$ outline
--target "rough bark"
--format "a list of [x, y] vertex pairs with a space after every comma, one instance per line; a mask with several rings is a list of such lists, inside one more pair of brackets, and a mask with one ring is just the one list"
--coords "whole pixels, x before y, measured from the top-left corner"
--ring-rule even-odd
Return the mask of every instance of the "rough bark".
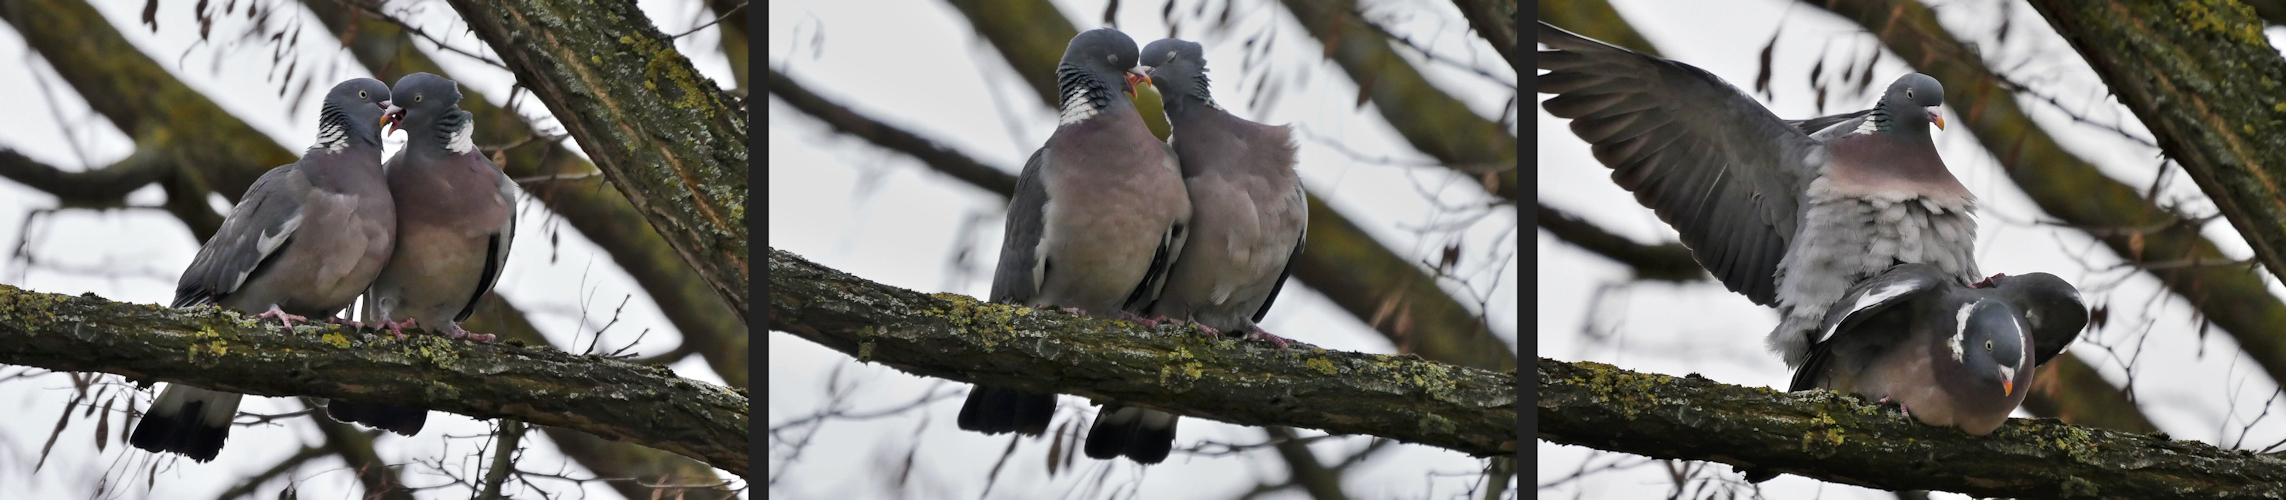
[[2009, 178], [2047, 213], [2087, 232], [2129, 263], [2170, 263], [2142, 268], [2195, 307], [2206, 321], [2225, 332], [2275, 380], [2286, 381], [2286, 333], [2286, 304], [2270, 294], [2261, 277], [2244, 266], [2218, 265], [2232, 261], [2198, 233], [2198, 225], [2141, 197], [2141, 190], [2109, 178], [2087, 162], [2061, 148], [2017, 107], [2013, 96], [1970, 50], [1944, 30], [1927, 7], [1919, 3], [1876, 0], [1826, 0], [1810, 2], [1860, 24], [1881, 38], [1883, 44], [1921, 72], [1945, 82], [1947, 106], [1957, 110], [1963, 124], [1984, 148], [1997, 156]]
[[912, 374], [1040, 392], [1056, 392], [1243, 425], [1280, 425], [1320, 429], [1333, 434], [1365, 434], [1485, 456], [1516, 453], [1514, 374], [1427, 361], [1411, 355], [1378, 355], [1321, 350], [1301, 343], [1284, 352], [1267, 345], [1202, 335], [1193, 328], [1164, 325], [1156, 328], [984, 302], [956, 294], [924, 294], [871, 282], [821, 266], [780, 250], [769, 249], [769, 326], [868, 361]]
[[[731, 309], [675, 251], [617, 188], [596, 174], [595, 166], [558, 141], [531, 140], [537, 132], [517, 114], [502, 110], [479, 93], [464, 87], [461, 106], [476, 117], [475, 143], [486, 148], [522, 143], [506, 150], [501, 167], [512, 178], [519, 179], [521, 187], [607, 254], [641, 286], [690, 346], [732, 387], [747, 388], [749, 330], [741, 315]], [[335, 37], [351, 33], [347, 46], [352, 55], [384, 82], [393, 82], [407, 73], [422, 72], [451, 76], [412, 43], [412, 36], [406, 28], [332, 0], [313, 0], [304, 2]]]
[[514, 75], [543, 102], [600, 169], [711, 288], [744, 318], [748, 310], [748, 227], [746, 221], [749, 140], [746, 115], [711, 80], [698, 73], [633, 3], [568, 0], [447, 0], [476, 34], [496, 51]]
[[482, 343], [450, 340], [424, 333], [405, 339], [351, 332], [332, 326], [305, 326], [287, 334], [237, 313], [214, 308], [176, 310], [153, 305], [112, 302], [92, 295], [70, 296], [32, 292], [0, 284], [0, 363], [73, 371], [114, 373], [134, 380], [182, 383], [223, 391], [266, 396], [304, 395], [427, 408], [482, 418], [508, 418], [576, 430], [674, 452], [741, 475], [747, 471], [748, 400], [744, 392], [678, 377], [667, 369], [528, 346], [521, 342]]
[[[1437, 286], [1435, 278], [1390, 250], [1313, 195], [1309, 197], [1310, 219], [1305, 251], [1295, 265], [1293, 278], [1332, 299], [1337, 305], [1373, 327], [1401, 350], [1434, 360], [1487, 369], [1508, 370], [1516, 366], [1515, 348], [1492, 334], [1480, 318]], [[823, 99], [786, 76], [772, 71], [766, 82], [772, 95], [840, 130], [882, 146], [912, 155], [939, 171], [1005, 196], [1012, 194], [1016, 177], [998, 169], [988, 167], [954, 150]]]
[[1988, 436], [1973, 436], [1953, 428], [1919, 425], [1892, 409], [1828, 391], [1789, 393], [1720, 384], [1695, 375], [1681, 378], [1628, 371], [1592, 362], [1570, 363], [1542, 358], [1538, 363], [1537, 433], [1542, 440], [1667, 459], [1703, 460], [1801, 475], [1825, 481], [1892, 490], [1926, 489], [1958, 492], [1981, 497], [2064, 498], [2278, 498], [2286, 495], [2286, 457], [2217, 448], [2201, 442], [2171, 440], [2163, 434], [2135, 434], [2071, 425], [2047, 419], [2013, 419]]
[[1461, 102], [1433, 85], [1391, 47], [1392, 38], [1378, 28], [1363, 21], [1353, 0], [1285, 0], [1281, 2], [1310, 33], [1326, 46], [1326, 57], [1342, 68], [1390, 126], [1418, 150], [1445, 163], [1447, 167], [1479, 180], [1485, 189], [1502, 200], [1512, 203], [1517, 201], [1518, 158], [1517, 141], [1502, 123], [1480, 117]]

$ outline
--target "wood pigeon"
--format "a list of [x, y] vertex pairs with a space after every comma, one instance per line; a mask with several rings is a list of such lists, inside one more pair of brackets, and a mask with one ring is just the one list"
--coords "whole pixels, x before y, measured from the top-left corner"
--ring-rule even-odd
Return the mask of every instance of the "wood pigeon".
[[2047, 272], [2015, 276], [1999, 275], [1974, 285], [1962, 286], [1948, 273], [1926, 264], [1905, 264], [1854, 286], [1826, 317], [1806, 363], [1796, 372], [1788, 391], [1822, 388], [1854, 393], [1899, 403], [1909, 416], [1927, 425], [1954, 426], [1977, 436], [1991, 433], [2025, 399], [2025, 393], [2014, 390], [2030, 386], [2035, 367], [2053, 358], [2078, 336], [2090, 318], [2074, 286]]
[[[205, 242], [179, 280], [172, 307], [183, 308], [211, 304], [243, 312], [259, 312], [256, 318], [276, 318], [290, 330], [293, 322], [315, 317], [352, 324], [333, 315], [350, 304], [375, 278], [394, 249], [396, 230], [395, 206], [383, 176], [381, 128], [390, 117], [383, 111], [390, 104], [391, 90], [378, 80], [359, 78], [339, 83], [329, 91], [321, 107], [318, 139], [297, 162], [269, 170], [254, 182], [214, 235]], [[242, 395], [169, 383], [133, 430], [128, 443], [146, 451], [178, 453], [200, 462], [212, 461], [224, 444]]]
[[[1147, 45], [1139, 55], [1161, 97], [1192, 208], [1191, 234], [1170, 273], [1161, 296], [1147, 315], [1194, 322], [1206, 330], [1239, 333], [1285, 345], [1286, 341], [1261, 329], [1256, 323], [1263, 318], [1291, 272], [1291, 263], [1302, 252], [1308, 207], [1295, 170], [1296, 148], [1288, 126], [1268, 126], [1236, 117], [1217, 105], [1210, 94], [1202, 47], [1196, 42], [1165, 38]], [[1173, 414], [1111, 403], [1098, 413], [1084, 447], [1090, 458], [1105, 459], [1123, 455], [1144, 465], [1161, 462], [1171, 451], [1178, 418]]]
[[[434, 74], [414, 73], [402, 77], [394, 86], [396, 124], [407, 133], [407, 143], [386, 165], [388, 187], [396, 196], [398, 248], [373, 282], [366, 299], [367, 314], [401, 339], [403, 327], [422, 325], [456, 339], [493, 340], [490, 334], [470, 334], [460, 327], [499, 278], [510, 251], [516, 216], [517, 193], [514, 182], [472, 144], [473, 115], [456, 107], [462, 97], [455, 82]], [[328, 404], [328, 415], [338, 421], [358, 423], [414, 436], [425, 423], [425, 409], [334, 400]]]
[[1699, 68], [1605, 44], [1541, 23], [1536, 40], [1552, 49], [1539, 52], [1537, 92], [1556, 95], [1542, 105], [1553, 116], [1573, 119], [1570, 127], [1613, 172], [1613, 179], [1678, 232], [1697, 260], [1730, 289], [1781, 311], [1781, 325], [1771, 333], [1767, 344], [1791, 367], [1803, 364], [1813, 335], [1826, 313], [1851, 285], [1903, 263], [1926, 263], [1963, 283], [1976, 279], [1974, 196], [1951, 175], [1934, 148], [1928, 125], [1941, 126], [1942, 85], [1924, 74], [1907, 74], [1891, 83], [1874, 109], [1795, 122], [1783, 121], [1735, 87]]
[[[1168, 266], [1180, 256], [1192, 210], [1172, 150], [1149, 133], [1129, 99], [1130, 81], [1122, 75], [1137, 62], [1136, 43], [1114, 29], [1100, 28], [1080, 33], [1071, 40], [1057, 72], [1063, 102], [1058, 129], [1027, 161], [1009, 205], [1003, 245], [989, 297], [992, 302], [1066, 308], [1080, 314], [1134, 318], [1159, 296]], [[1004, 388], [978, 386], [966, 399], [956, 421], [961, 429], [993, 434], [1014, 432], [1035, 436], [1044, 432], [1055, 409], [1055, 395], [1026, 393]]]

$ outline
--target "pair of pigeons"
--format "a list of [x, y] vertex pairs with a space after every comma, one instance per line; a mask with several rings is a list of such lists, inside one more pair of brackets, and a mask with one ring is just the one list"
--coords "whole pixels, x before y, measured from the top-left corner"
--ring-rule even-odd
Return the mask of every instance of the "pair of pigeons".
[[1800, 121], [1782, 120], [1741, 91], [1699, 68], [1605, 44], [1541, 22], [1536, 41], [1550, 49], [1538, 53], [1537, 92], [1556, 95], [1542, 104], [1551, 115], [1572, 119], [1570, 128], [1613, 173], [1613, 179], [1677, 231], [1696, 259], [1730, 289], [1781, 311], [1782, 321], [1767, 342], [1795, 372], [1789, 391], [1825, 388], [1896, 401], [1917, 421], [1983, 435], [1995, 430], [2023, 400], [2036, 367], [2060, 353], [2085, 328], [2089, 315], [2073, 286], [2045, 272], [1980, 280], [1972, 252], [1975, 237], [1974, 198], [1949, 172], [1934, 148], [1929, 125], [1941, 127], [1942, 85], [1927, 75], [1907, 74], [1893, 82], [1873, 109]]
[[[278, 320], [290, 330], [295, 322], [315, 318], [359, 328], [362, 324], [334, 316], [362, 294], [366, 320], [403, 338], [402, 328], [423, 326], [456, 337], [489, 342], [491, 335], [471, 334], [459, 327], [497, 280], [509, 252], [515, 219], [515, 189], [510, 178], [472, 146], [473, 115], [456, 107], [462, 96], [453, 81], [425, 72], [403, 76], [393, 88], [371, 78], [350, 79], [332, 88], [322, 103], [318, 139], [299, 161], [270, 170], [254, 182], [180, 278], [172, 308], [214, 305]], [[213, 460], [225, 442], [242, 395], [170, 383], [133, 431], [128, 442], [147, 451], [178, 453], [200, 462]], [[330, 417], [413, 436], [425, 424], [425, 409], [334, 400], [327, 405]], [[381, 156], [384, 125], [408, 132], [407, 145], [384, 164]]]
[[[1079, 314], [1130, 319], [1151, 325], [1166, 320], [1194, 323], [1206, 331], [1239, 333], [1285, 346], [1287, 342], [1258, 327], [1303, 249], [1308, 207], [1294, 168], [1296, 149], [1287, 126], [1269, 126], [1238, 118], [1217, 105], [1210, 94], [1201, 45], [1178, 39], [1157, 40], [1138, 52], [1134, 41], [1117, 30], [1101, 27], [1073, 37], [1057, 71], [1062, 102], [1059, 128], [1027, 161], [1009, 206], [1004, 241], [989, 297], [994, 302], [1041, 307], [1060, 307]], [[1143, 465], [1161, 462], [1171, 451], [1177, 419], [1174, 414], [1112, 404], [1099, 411], [1083, 447], [1091, 459], [1125, 456]], [[988, 433], [1042, 434], [1054, 412], [1057, 396], [979, 385], [970, 393], [957, 418], [960, 429]], [[1154, 138], [1130, 100], [1134, 83], [1146, 78], [1159, 89], [1173, 136], [1168, 143]]]

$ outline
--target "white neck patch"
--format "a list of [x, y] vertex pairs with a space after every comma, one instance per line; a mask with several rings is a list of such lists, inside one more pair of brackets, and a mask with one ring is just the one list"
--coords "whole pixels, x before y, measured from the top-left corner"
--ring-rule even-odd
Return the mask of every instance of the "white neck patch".
[[473, 132], [473, 124], [466, 120], [462, 120], [460, 127], [452, 133], [446, 145], [447, 150], [456, 154], [465, 154], [473, 150], [472, 136]]
[[317, 139], [316, 147], [324, 149], [327, 153], [337, 153], [344, 149], [348, 146], [345, 127], [340, 123], [322, 124]]
[[1965, 337], [1965, 331], [1969, 324], [1969, 318], [1976, 306], [1977, 302], [1972, 302], [1963, 306], [1956, 314], [1956, 334], [1947, 340], [1947, 344], [1950, 349], [1952, 359], [1956, 362], [1962, 362], [1965, 354], [1962, 343]]
[[1093, 103], [1085, 89], [1080, 89], [1067, 93], [1061, 108], [1061, 114], [1059, 120], [1059, 126], [1077, 123], [1098, 115], [1102, 112]]

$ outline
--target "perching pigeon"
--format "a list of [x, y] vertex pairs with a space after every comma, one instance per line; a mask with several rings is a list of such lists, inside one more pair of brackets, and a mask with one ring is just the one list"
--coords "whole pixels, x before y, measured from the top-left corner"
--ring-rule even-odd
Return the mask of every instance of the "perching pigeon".
[[[1292, 261], [1302, 252], [1308, 207], [1295, 169], [1296, 149], [1288, 127], [1264, 125], [1236, 117], [1217, 105], [1210, 94], [1202, 47], [1196, 42], [1165, 38], [1147, 45], [1139, 55], [1160, 93], [1193, 211], [1190, 235], [1149, 315], [1191, 321], [1209, 329], [1246, 334], [1285, 346], [1286, 341], [1262, 330], [1256, 323], [1264, 317], [1290, 273]], [[1144, 464], [1161, 462], [1171, 451], [1178, 417], [1162, 412], [1113, 404], [1105, 405], [1092, 426], [1084, 448], [1090, 458], [1105, 459], [1123, 455]]]
[[[989, 296], [992, 302], [1075, 309], [1087, 315], [1134, 317], [1159, 295], [1167, 267], [1179, 257], [1192, 209], [1170, 149], [1149, 133], [1125, 92], [1131, 88], [1122, 72], [1137, 62], [1135, 42], [1116, 30], [1101, 28], [1083, 32], [1071, 40], [1057, 72], [1063, 101], [1059, 128], [1028, 160], [1009, 205], [1003, 246]], [[1044, 432], [1055, 408], [1055, 396], [980, 385], [970, 393], [956, 420], [961, 429], [994, 434], [1012, 432], [1034, 435]]]
[[2089, 317], [2075, 287], [2047, 273], [1994, 277], [1981, 288], [1961, 285], [1950, 274], [1924, 264], [1906, 264], [1854, 286], [1824, 320], [1807, 362], [1795, 375], [1788, 391], [1826, 388], [1897, 402], [1915, 419], [1928, 425], [1955, 426], [1977, 436], [1992, 433], [2023, 400], [2035, 368], [2060, 353], [2085, 328]]
[[[291, 330], [292, 323], [314, 317], [347, 323], [332, 316], [350, 303], [372, 282], [393, 250], [397, 216], [381, 168], [381, 129], [391, 90], [378, 80], [358, 77], [331, 88], [321, 107], [318, 140], [297, 162], [269, 170], [254, 182], [214, 235], [206, 241], [180, 279], [172, 307], [180, 308], [211, 304], [278, 320]], [[242, 395], [169, 383], [131, 433], [129, 444], [148, 451], [178, 453], [200, 462], [213, 460], [225, 442]]]
[[[473, 115], [456, 107], [462, 96], [455, 82], [433, 74], [415, 73], [402, 77], [394, 88], [398, 128], [407, 131], [407, 143], [387, 164], [388, 189], [397, 194], [398, 245], [395, 253], [374, 281], [367, 299], [368, 311], [383, 327], [397, 332], [410, 324], [462, 338], [489, 341], [492, 335], [468, 333], [458, 325], [473, 313], [482, 296], [494, 287], [510, 251], [516, 215], [516, 189], [512, 180], [472, 145]], [[346, 402], [337, 399], [328, 404], [328, 415], [342, 422], [356, 422], [406, 435], [416, 434], [425, 422], [426, 410], [400, 406]]]
[[1614, 169], [1613, 179], [1678, 231], [1699, 262], [1730, 288], [1758, 304], [1777, 306], [1783, 318], [1767, 342], [1792, 367], [1806, 359], [1811, 337], [1831, 305], [1853, 284], [1902, 263], [1925, 263], [1965, 284], [1978, 276], [1972, 253], [1975, 235], [1974, 196], [1949, 173], [1932, 143], [1928, 125], [1944, 126], [1936, 110], [1943, 100], [1941, 84], [1924, 74], [1906, 74], [1892, 83], [1872, 110], [1795, 122], [1783, 121], [1740, 91], [1702, 69], [1605, 44], [1541, 23], [1536, 40], [1553, 49], [1539, 52], [1537, 92], [1557, 95], [1542, 103], [1551, 115], [1573, 119], [1571, 130], [1590, 144], [1598, 161]]

